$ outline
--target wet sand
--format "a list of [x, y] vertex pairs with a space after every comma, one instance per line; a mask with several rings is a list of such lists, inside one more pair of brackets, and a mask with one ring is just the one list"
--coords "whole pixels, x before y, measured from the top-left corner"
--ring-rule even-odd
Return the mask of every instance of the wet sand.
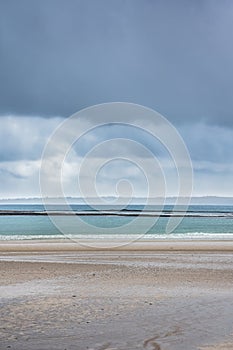
[[229, 248], [225, 250], [214, 249], [196, 249], [197, 242], [193, 249], [170, 250], [164, 246], [162, 250], [140, 250], [138, 244], [137, 249], [103, 250], [44, 250], [28, 249], [15, 250], [15, 245], [11, 245], [11, 249], [0, 246], [0, 298], [1, 307], [0, 330], [0, 349], [35, 350], [82, 350], [86, 349], [103, 350], [129, 350], [133, 349], [162, 350], [191, 350], [195, 349], [208, 350], [226, 350], [233, 349], [233, 253]]

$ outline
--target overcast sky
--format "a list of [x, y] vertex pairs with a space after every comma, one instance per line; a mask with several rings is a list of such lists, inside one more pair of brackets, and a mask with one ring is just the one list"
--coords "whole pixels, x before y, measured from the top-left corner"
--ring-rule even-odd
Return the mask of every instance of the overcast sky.
[[[39, 196], [38, 176], [42, 151], [49, 136], [57, 125], [65, 118], [85, 107], [100, 103], [117, 101], [137, 103], [155, 109], [175, 125], [187, 144], [193, 164], [194, 172], [194, 195], [220, 195], [233, 196], [233, 39], [233, 2], [229, 0], [198, 0], [194, 1], [180, 0], [124, 0], [39, 0], [0, 0], [0, 191], [0, 197]], [[141, 174], [123, 162], [105, 169], [99, 176], [100, 194], [113, 194], [114, 182], [122, 175], [140, 188], [135, 195], [143, 195]], [[72, 158], [72, 162], [79, 162], [93, 143], [113, 137], [110, 130], [106, 128], [80, 141], [76, 158]], [[67, 194], [79, 195], [72, 188], [77, 169], [72, 164], [72, 174], [67, 160], [67, 178], [69, 182]], [[117, 130], [121, 135], [127, 137], [128, 131]], [[143, 136], [135, 135], [136, 140], [143, 142]], [[144, 137], [144, 144], [151, 143]], [[173, 195], [172, 185], [168, 192]]]

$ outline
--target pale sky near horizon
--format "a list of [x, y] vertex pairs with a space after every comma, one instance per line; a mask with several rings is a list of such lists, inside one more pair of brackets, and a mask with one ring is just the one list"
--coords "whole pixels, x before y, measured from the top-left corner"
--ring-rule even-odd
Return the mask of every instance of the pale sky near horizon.
[[[96, 104], [117, 101], [136, 103], [154, 109], [168, 119], [177, 129], [187, 145], [192, 161], [194, 173], [194, 195], [208, 195], [233, 196], [233, 40], [233, 2], [229, 0], [176, 1], [168, 0], [97, 0], [40, 0], [0, 0], [0, 188], [0, 198], [28, 197], [40, 195], [39, 173], [42, 151], [50, 135], [63, 120], [83, 108]], [[115, 186], [121, 177], [127, 179], [136, 187], [135, 196], [145, 195], [142, 174], [131, 164], [118, 161], [108, 165], [97, 177], [100, 195], [115, 195]], [[65, 170], [67, 195], [78, 196], [77, 187], [73, 188], [78, 172], [73, 162], [80, 162], [89, 150], [97, 144], [112, 137], [128, 137], [129, 131], [120, 129], [113, 132], [108, 128], [104, 128], [80, 140], [72, 159], [67, 159]], [[143, 135], [133, 133], [135, 140], [154, 150], [166, 172], [168, 156]], [[168, 195], [173, 195], [173, 174], [167, 171]]]

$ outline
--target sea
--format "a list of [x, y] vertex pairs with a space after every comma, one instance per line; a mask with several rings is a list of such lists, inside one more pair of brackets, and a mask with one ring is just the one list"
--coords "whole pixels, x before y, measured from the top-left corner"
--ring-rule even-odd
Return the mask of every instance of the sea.
[[171, 205], [165, 205], [162, 210], [156, 206], [151, 206], [146, 208], [142, 205], [129, 205], [125, 208], [110, 206], [95, 206], [94, 208], [88, 205], [71, 205], [69, 210], [60, 205], [52, 205], [48, 208], [40, 204], [10, 204], [6, 205], [0, 204], [0, 240], [6, 241], [11, 240], [36, 240], [69, 238], [100, 239], [122, 238], [161, 239], [194, 239], [229, 240], [233, 239], [233, 205], [190, 205], [186, 212], [181, 208], [175, 208]]

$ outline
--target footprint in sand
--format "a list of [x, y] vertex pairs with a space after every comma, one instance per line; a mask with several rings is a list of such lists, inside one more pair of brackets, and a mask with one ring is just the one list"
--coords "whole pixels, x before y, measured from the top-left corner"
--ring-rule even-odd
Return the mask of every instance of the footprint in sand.
[[151, 350], [162, 350], [160, 346], [155, 340], [160, 337], [156, 336], [155, 337], [145, 340], [143, 344], [143, 348], [148, 348], [146, 347], [150, 346]]
[[158, 336], [158, 335], [148, 339], [144, 341], [143, 346], [143, 348], [147, 348], [149, 345], [151, 350], [162, 350], [161, 346], [158, 344], [156, 340], [160, 338], [160, 339], [169, 337], [175, 335], [180, 334], [182, 331], [180, 327], [178, 326], [171, 330], [162, 335]]

